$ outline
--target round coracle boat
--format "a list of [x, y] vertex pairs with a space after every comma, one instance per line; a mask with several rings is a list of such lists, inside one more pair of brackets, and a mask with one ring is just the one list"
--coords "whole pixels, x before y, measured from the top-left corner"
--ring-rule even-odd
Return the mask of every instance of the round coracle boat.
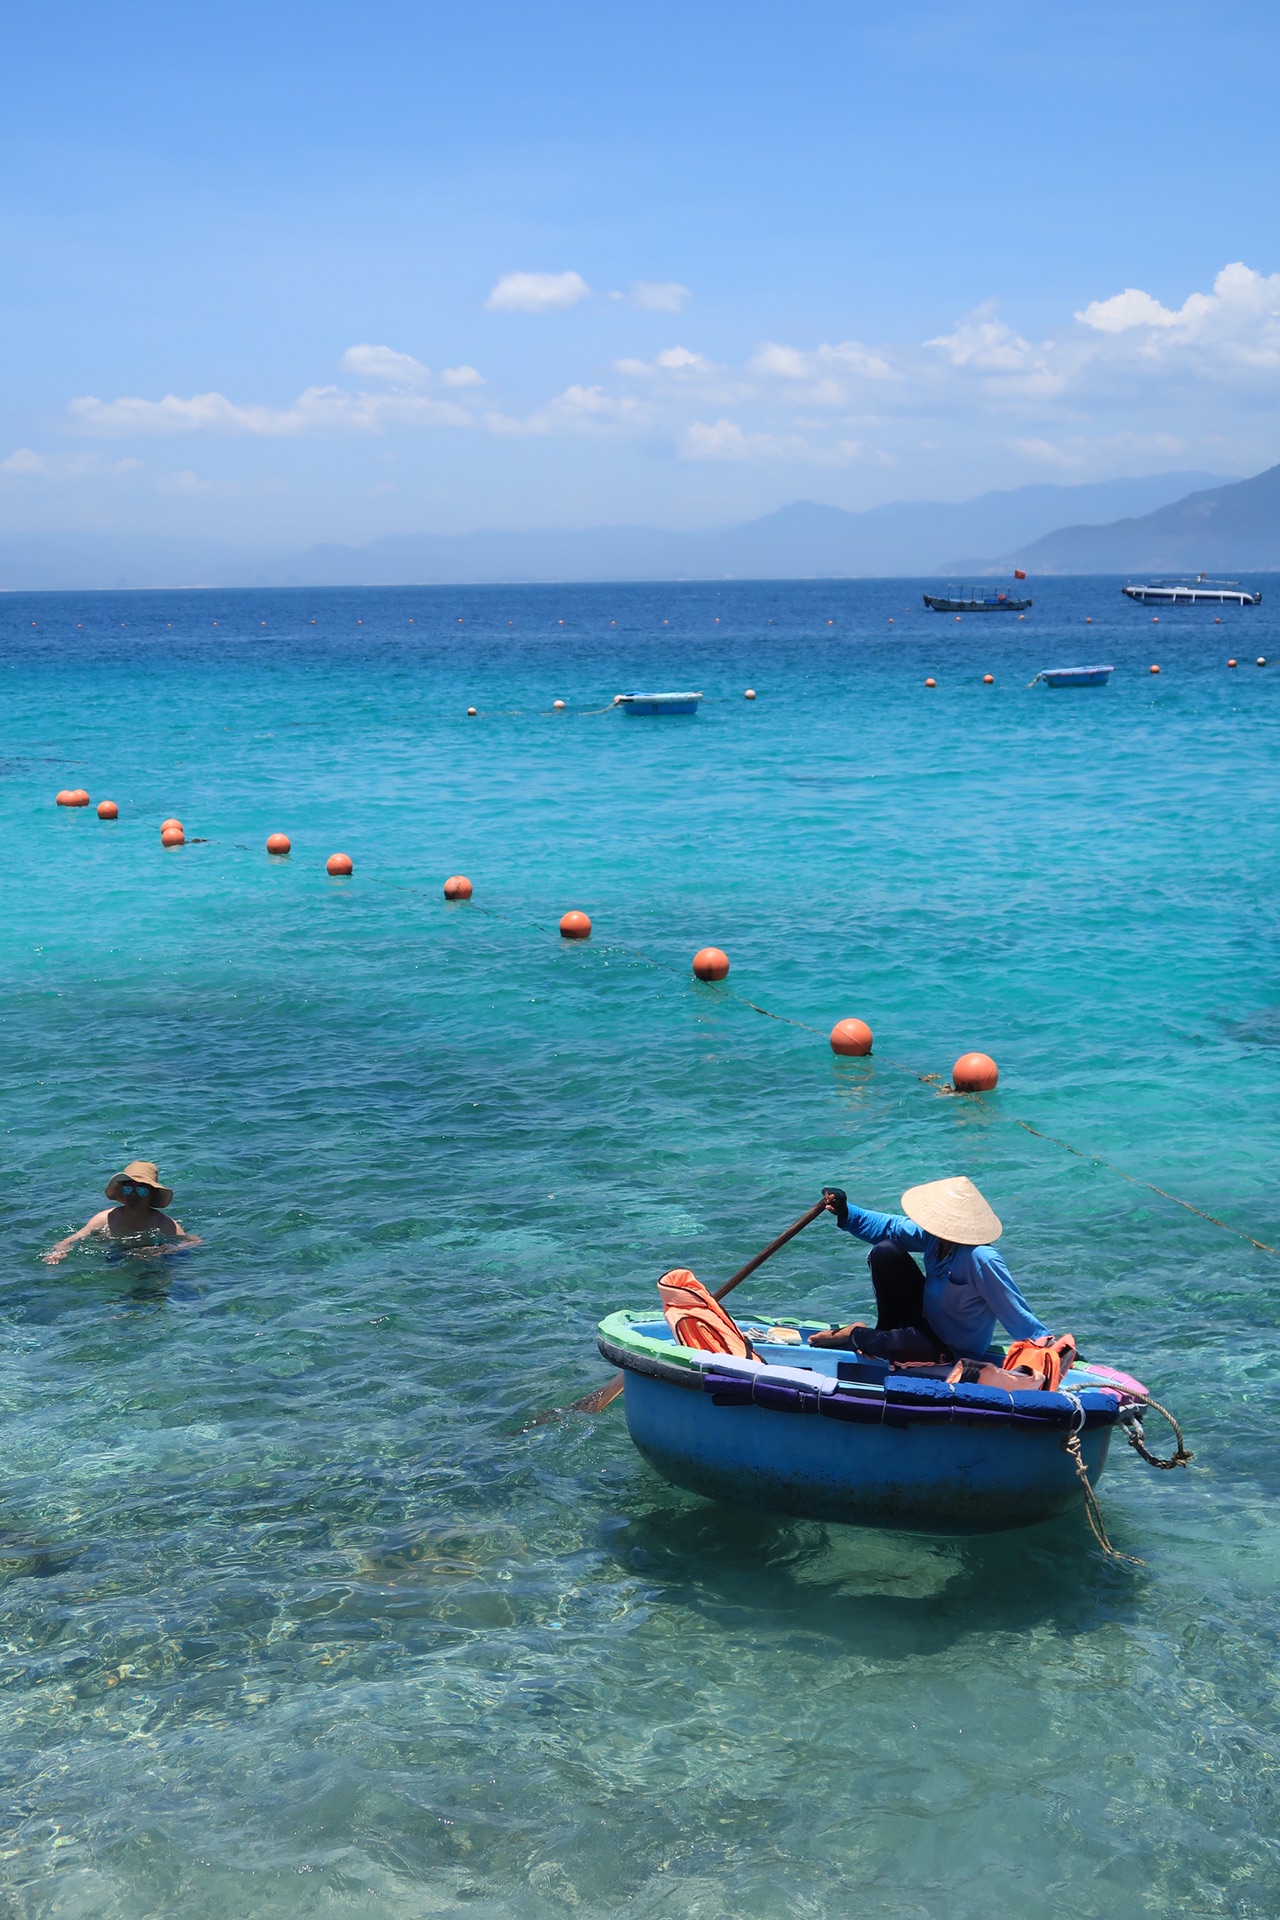
[[649, 1463], [670, 1482], [707, 1497], [793, 1516], [930, 1533], [975, 1534], [1033, 1525], [1077, 1506], [1086, 1498], [1073, 1440], [1092, 1483], [1101, 1475], [1117, 1422], [1137, 1429], [1148, 1396], [1141, 1384], [1115, 1369], [1075, 1362], [1056, 1392], [956, 1383], [829, 1348], [811, 1348], [807, 1337], [829, 1323], [790, 1320], [742, 1327], [752, 1344], [749, 1358], [680, 1345], [662, 1316], [618, 1311], [599, 1324], [600, 1353], [623, 1372], [625, 1414], [631, 1438]]

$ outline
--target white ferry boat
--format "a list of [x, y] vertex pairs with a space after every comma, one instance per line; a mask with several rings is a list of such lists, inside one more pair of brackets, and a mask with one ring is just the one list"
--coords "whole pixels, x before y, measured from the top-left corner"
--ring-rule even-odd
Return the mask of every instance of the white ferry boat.
[[1121, 589], [1125, 596], [1144, 604], [1186, 606], [1202, 604], [1260, 605], [1262, 600], [1262, 592], [1245, 589], [1238, 582], [1210, 579], [1206, 573], [1195, 575], [1152, 580], [1144, 584], [1127, 584]]

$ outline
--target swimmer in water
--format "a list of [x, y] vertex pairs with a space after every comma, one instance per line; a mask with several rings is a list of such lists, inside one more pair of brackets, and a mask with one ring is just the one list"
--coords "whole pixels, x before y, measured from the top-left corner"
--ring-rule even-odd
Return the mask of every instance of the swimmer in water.
[[187, 1234], [180, 1224], [163, 1211], [172, 1201], [173, 1190], [161, 1184], [155, 1163], [134, 1161], [107, 1183], [105, 1195], [116, 1204], [95, 1214], [83, 1227], [63, 1239], [41, 1257], [48, 1264], [58, 1264], [74, 1246], [92, 1236], [101, 1235], [121, 1251], [155, 1257], [202, 1244], [198, 1237]]

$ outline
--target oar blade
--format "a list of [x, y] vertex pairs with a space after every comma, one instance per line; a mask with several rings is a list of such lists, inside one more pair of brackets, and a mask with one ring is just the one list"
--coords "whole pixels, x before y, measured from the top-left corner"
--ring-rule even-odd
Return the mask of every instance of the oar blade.
[[596, 1414], [604, 1410], [622, 1393], [624, 1386], [624, 1375], [619, 1371], [603, 1385], [565, 1407], [552, 1408], [538, 1415], [519, 1430], [523, 1434], [556, 1422], [570, 1413]]

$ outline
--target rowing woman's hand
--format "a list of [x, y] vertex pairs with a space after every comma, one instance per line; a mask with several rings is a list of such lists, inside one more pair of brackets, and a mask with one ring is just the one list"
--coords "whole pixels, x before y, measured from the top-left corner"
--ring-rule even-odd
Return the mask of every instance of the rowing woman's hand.
[[823, 1198], [827, 1210], [834, 1214], [839, 1227], [844, 1228], [847, 1224], [849, 1216], [848, 1198], [844, 1190], [837, 1188], [823, 1188]]

